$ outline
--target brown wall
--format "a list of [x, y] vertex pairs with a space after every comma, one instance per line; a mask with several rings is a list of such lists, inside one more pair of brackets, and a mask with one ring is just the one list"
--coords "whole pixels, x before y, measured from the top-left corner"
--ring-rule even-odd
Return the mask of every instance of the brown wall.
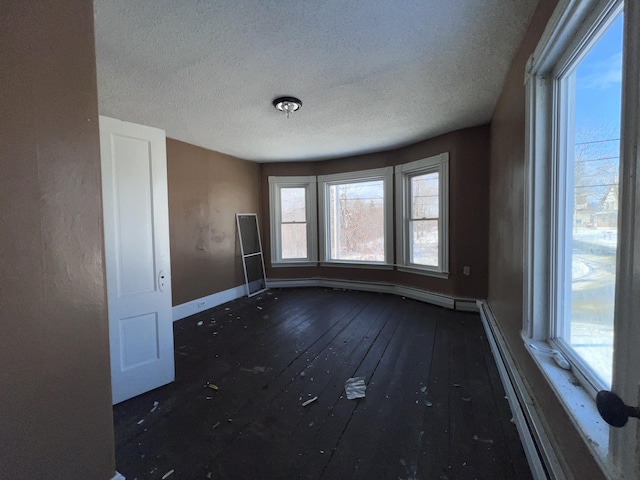
[[[457, 131], [422, 142], [395, 150], [353, 157], [318, 162], [270, 163], [262, 164], [263, 245], [268, 279], [317, 277], [392, 283], [419, 288], [427, 291], [463, 297], [486, 298], [488, 237], [488, 167], [490, 130], [487, 125]], [[449, 227], [450, 243], [450, 275], [447, 280], [397, 271], [330, 267], [270, 267], [269, 205], [268, 176], [321, 175], [398, 165], [438, 154], [449, 151], [450, 171], [450, 222]], [[471, 275], [465, 277], [462, 273], [463, 266], [471, 266]]]
[[520, 333], [522, 326], [523, 291], [524, 207], [524, 172], [525, 94], [523, 83], [525, 64], [536, 45], [557, 2], [553, 0], [541, 0], [533, 17], [525, 38], [513, 62], [493, 117], [491, 137], [490, 196], [489, 303], [504, 334], [513, 357], [530, 387], [537, 405], [552, 429], [555, 441], [576, 478], [602, 479], [600, 471], [554, 394], [525, 349]]
[[107, 314], [103, 259], [100, 164], [92, 1], [47, 2], [27, 0], [3, 0], [0, 6], [0, 270], [1, 274], [0, 303], [1, 327], [0, 350], [0, 477], [8, 479], [111, 479], [114, 474], [114, 443], [111, 402]]
[[235, 218], [236, 213], [259, 213], [260, 189], [260, 164], [242, 160], [175, 140], [167, 138], [167, 158], [173, 306], [244, 284], [245, 280], [237, 238]]

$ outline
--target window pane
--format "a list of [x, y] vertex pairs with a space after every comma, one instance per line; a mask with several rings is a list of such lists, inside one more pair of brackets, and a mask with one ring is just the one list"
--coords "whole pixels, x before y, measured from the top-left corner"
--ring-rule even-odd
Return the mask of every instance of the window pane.
[[299, 223], [295, 224], [281, 224], [282, 259], [306, 259], [308, 255], [307, 252], [307, 227], [306, 223]]
[[565, 296], [565, 316], [560, 335], [587, 364], [602, 381], [605, 387], [611, 387], [613, 344], [613, 328], [617, 243], [619, 148], [620, 127], [622, 56], [622, 17], [620, 16], [580, 62], [572, 75], [575, 83], [575, 100], [573, 110], [569, 114], [575, 126], [568, 139], [574, 150], [569, 154], [567, 173], [572, 190], [567, 192], [567, 204], [565, 234], [567, 248], [566, 257], [570, 265], [566, 270], [564, 284], [572, 286]]
[[305, 188], [280, 188], [281, 208], [281, 222], [306, 222], [306, 215]]
[[384, 180], [373, 181], [333, 185], [329, 187], [329, 228], [331, 251], [331, 259], [336, 260], [371, 261], [385, 262], [384, 219]]
[[410, 253], [411, 263], [415, 264], [431, 266], [438, 266], [438, 220], [415, 220], [410, 222], [410, 234], [411, 244]]
[[413, 176], [410, 180], [411, 182], [411, 208], [410, 217], [413, 219], [434, 218], [438, 218], [439, 212], [438, 172], [431, 173]]

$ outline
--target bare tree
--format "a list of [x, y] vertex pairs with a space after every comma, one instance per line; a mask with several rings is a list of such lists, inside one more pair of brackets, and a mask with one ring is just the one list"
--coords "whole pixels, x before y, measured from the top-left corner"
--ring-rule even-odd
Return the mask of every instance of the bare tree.
[[598, 224], [611, 228], [615, 227], [617, 214], [618, 185], [619, 177], [619, 132], [613, 125], [587, 125], [576, 130], [575, 134], [573, 176], [574, 192], [574, 225], [594, 226]]

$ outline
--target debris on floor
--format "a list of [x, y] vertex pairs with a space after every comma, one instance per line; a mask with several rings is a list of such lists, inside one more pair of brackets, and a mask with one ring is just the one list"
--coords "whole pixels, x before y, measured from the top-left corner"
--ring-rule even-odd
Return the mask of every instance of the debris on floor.
[[166, 479], [174, 473], [174, 469], [171, 469], [160, 478], [163, 480], [165, 480]]
[[473, 436], [473, 440], [478, 441], [484, 443], [492, 444], [494, 443], [492, 439], [483, 439], [474, 434]]
[[270, 367], [260, 366], [256, 366], [250, 369], [244, 367], [240, 367], [240, 370], [251, 373], [255, 374], [264, 373], [272, 369]]
[[353, 377], [348, 379], [345, 383], [345, 390], [347, 397], [347, 399], [351, 400], [353, 399], [364, 398], [366, 389], [365, 381], [365, 377]]
[[319, 397], [315, 396], [310, 399], [302, 403], [302, 406], [305, 407], [310, 404], [316, 401], [318, 398]]
[[433, 405], [433, 403], [427, 400], [427, 401], [424, 402], [425, 406], [430, 407], [434, 406]]
[[209, 384], [206, 385], [207, 387], [217, 391], [219, 390], [219, 387], [217, 385], [209, 383]]
[[427, 389], [427, 388], [428, 387], [424, 386], [420, 388], [420, 390], [422, 393], [426, 393]]
[[205, 323], [203, 321], [199, 321], [197, 324], [197, 326], [201, 326]]
[[152, 413], [156, 411], [159, 405], [159, 403], [158, 401], [154, 401], [153, 404], [153, 406], [151, 410], [150, 409], [150, 413]]

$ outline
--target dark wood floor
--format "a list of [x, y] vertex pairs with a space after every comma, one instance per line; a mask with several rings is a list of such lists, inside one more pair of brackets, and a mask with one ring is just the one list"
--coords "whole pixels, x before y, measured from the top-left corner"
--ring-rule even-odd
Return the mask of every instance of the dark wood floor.
[[[456, 312], [392, 295], [315, 288], [268, 291], [258, 297], [240, 299], [175, 323], [176, 382], [114, 406], [117, 467], [127, 480], [166, 479], [526, 479], [532, 478], [478, 314]], [[366, 398], [347, 401], [343, 382], [354, 376], [366, 376]], [[318, 400], [305, 407], [301, 403], [317, 395]]]

